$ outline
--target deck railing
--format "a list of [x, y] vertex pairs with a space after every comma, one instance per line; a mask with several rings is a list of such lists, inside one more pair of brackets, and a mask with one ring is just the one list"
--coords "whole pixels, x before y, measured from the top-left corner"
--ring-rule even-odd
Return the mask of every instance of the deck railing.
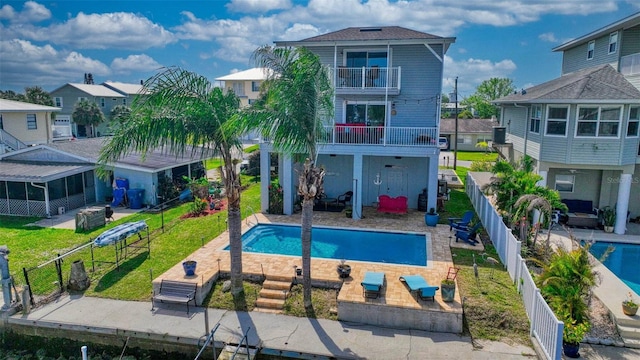
[[466, 180], [466, 191], [501, 260], [521, 294], [530, 323], [530, 335], [535, 338], [547, 359], [561, 359], [562, 341], [564, 324], [557, 318], [542, 296], [527, 268], [524, 260], [520, 255], [521, 243], [512, 235], [511, 231], [504, 223], [501, 216], [492, 205], [488, 198], [484, 195], [470, 173]]
[[2, 129], [0, 129], [0, 143], [3, 143], [10, 148], [15, 151], [15, 150], [19, 150], [27, 147], [27, 145], [6, 131]]
[[629, 75], [640, 74], [640, 53], [639, 53], [629, 55], [620, 57], [620, 72], [624, 75]]
[[324, 126], [325, 130], [318, 143], [329, 144], [370, 145], [411, 146], [437, 146], [438, 132], [438, 127], [395, 127], [373, 126], [366, 126], [363, 124], [335, 124], [335, 126]]
[[338, 66], [336, 76], [336, 89], [383, 89], [387, 88], [391, 89], [400, 90], [401, 80], [401, 67], [348, 67]]
[[51, 129], [52, 131], [52, 139], [68, 138], [72, 137], [72, 134], [71, 125], [52, 125]]

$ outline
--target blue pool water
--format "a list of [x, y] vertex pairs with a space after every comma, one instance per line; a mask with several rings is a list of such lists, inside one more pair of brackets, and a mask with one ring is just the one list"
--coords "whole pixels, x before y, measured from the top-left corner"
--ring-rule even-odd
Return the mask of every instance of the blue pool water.
[[606, 267], [625, 283], [640, 297], [640, 273], [638, 270], [638, 265], [640, 262], [640, 245], [619, 243], [601, 242], [597, 242], [590, 247], [590, 253], [599, 259], [605, 252], [610, 245], [615, 249], [607, 257], [603, 263]]
[[[384, 232], [314, 227], [312, 231], [312, 257], [365, 261], [422, 266], [427, 266], [427, 242], [425, 234]], [[302, 252], [300, 237], [300, 226], [291, 225], [259, 224], [242, 235], [243, 251], [259, 253], [297, 256], [301, 256]]]

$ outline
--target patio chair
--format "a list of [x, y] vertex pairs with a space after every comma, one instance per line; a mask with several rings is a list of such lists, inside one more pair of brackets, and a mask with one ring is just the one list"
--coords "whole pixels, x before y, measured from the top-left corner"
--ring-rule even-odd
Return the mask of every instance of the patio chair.
[[336, 201], [337, 204], [341, 204], [345, 206], [348, 204], [346, 203], [350, 203], [353, 195], [353, 191], [348, 191], [343, 194], [338, 196], [337, 200]]
[[380, 296], [381, 290], [384, 284], [385, 278], [385, 272], [373, 272], [367, 271], [363, 280], [361, 284], [363, 288], [363, 296], [366, 298], [377, 298]]
[[408, 287], [411, 293], [415, 294], [417, 300], [418, 297], [423, 300], [432, 299], [430, 300], [435, 301], [434, 298], [436, 291], [440, 288], [437, 286], [433, 286], [428, 284], [426, 280], [420, 275], [403, 275], [398, 279], [402, 282]]
[[467, 228], [469, 227], [457, 229], [455, 234], [456, 238], [456, 241], [461, 240], [475, 246], [479, 242], [476, 238], [479, 230], [482, 224], [479, 222], [471, 228]]
[[467, 227], [473, 218], [474, 214], [474, 210], [469, 210], [465, 212], [461, 218], [448, 218], [448, 219], [450, 226], [450, 231], [454, 228], [458, 229], [460, 228]]

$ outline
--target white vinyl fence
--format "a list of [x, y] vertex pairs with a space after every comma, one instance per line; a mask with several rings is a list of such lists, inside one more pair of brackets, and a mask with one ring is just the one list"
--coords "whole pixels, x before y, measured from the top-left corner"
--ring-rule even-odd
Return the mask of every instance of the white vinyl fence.
[[466, 191], [502, 262], [505, 266], [511, 278], [517, 285], [518, 290], [522, 296], [526, 311], [530, 321], [530, 333], [538, 342], [547, 359], [561, 359], [562, 345], [563, 323], [557, 319], [555, 315], [541, 295], [533, 280], [521, 255], [521, 242], [517, 240], [508, 227], [504, 223], [501, 216], [492, 205], [489, 200], [483, 193], [473, 177], [472, 173], [468, 173], [466, 181]]

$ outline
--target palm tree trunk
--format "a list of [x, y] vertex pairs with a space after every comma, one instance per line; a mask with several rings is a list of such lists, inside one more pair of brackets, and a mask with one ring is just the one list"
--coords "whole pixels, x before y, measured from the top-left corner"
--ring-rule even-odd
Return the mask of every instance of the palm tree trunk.
[[228, 203], [228, 225], [230, 248], [231, 292], [234, 298], [243, 292], [242, 265], [242, 248], [241, 229], [242, 223], [240, 205], [241, 194], [237, 176], [230, 154], [226, 154], [227, 156], [223, 155], [225, 171], [223, 175], [225, 180], [225, 187]]
[[305, 309], [309, 309], [312, 307], [311, 294], [311, 245], [312, 237], [311, 233], [312, 229], [313, 207], [313, 199], [309, 199], [305, 197], [302, 204], [301, 243], [302, 241], [302, 257], [303, 279], [303, 296]]

